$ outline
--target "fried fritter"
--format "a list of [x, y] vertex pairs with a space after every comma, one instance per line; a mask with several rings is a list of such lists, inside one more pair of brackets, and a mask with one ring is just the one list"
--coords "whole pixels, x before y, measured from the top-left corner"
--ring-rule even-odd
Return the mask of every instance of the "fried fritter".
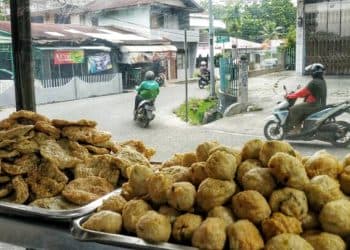
[[262, 147], [264, 143], [265, 142], [259, 139], [252, 139], [254, 140], [250, 140], [245, 143], [242, 149], [242, 154], [241, 152], [242, 160], [244, 161], [248, 159], [254, 159], [259, 160], [259, 154]]
[[34, 126], [32, 125], [21, 125], [14, 128], [7, 130], [0, 131], [0, 140], [10, 140], [22, 137], [34, 129]]
[[260, 250], [264, 248], [264, 242], [258, 230], [255, 225], [248, 220], [240, 220], [228, 226], [227, 230], [227, 234], [229, 242], [229, 249], [232, 250]]
[[191, 181], [194, 185], [198, 186], [201, 182], [207, 178], [208, 178], [208, 176], [206, 170], [206, 162], [195, 162], [197, 163], [193, 163], [190, 168]]
[[33, 126], [36, 122], [41, 121], [50, 122], [50, 120], [46, 117], [42, 115], [31, 111], [25, 110], [19, 110], [21, 111], [13, 112], [14, 113], [10, 114], [9, 119], [14, 120], [27, 120], [31, 121], [31, 123]]
[[90, 176], [91, 177], [81, 178], [75, 179], [67, 184], [63, 189], [62, 194], [66, 199], [75, 204], [84, 205], [89, 203], [95, 200], [112, 191], [113, 191], [114, 187], [105, 179], [100, 177]]
[[54, 139], [59, 139], [60, 137], [60, 133], [61, 133], [59, 129], [58, 129], [54, 126], [48, 122], [44, 121], [39, 121], [35, 123], [35, 130], [36, 130], [49, 135], [51, 137], [56, 138]]
[[208, 160], [209, 155], [209, 151], [217, 146], [221, 145], [216, 141], [211, 141], [209, 142], [205, 142], [197, 146], [196, 151], [197, 159], [199, 162]]
[[236, 184], [232, 181], [226, 181], [209, 178], [206, 178], [200, 185], [198, 189], [196, 199], [197, 203], [204, 211], [208, 211], [217, 206], [221, 206], [229, 200], [236, 191]]
[[174, 239], [178, 242], [190, 242], [192, 238], [194, 231], [201, 225], [202, 221], [202, 220], [201, 216], [194, 214], [190, 213], [186, 213], [177, 217], [173, 225], [172, 231], [172, 235]]
[[274, 154], [269, 161], [268, 166], [270, 168], [273, 175], [279, 183], [289, 187], [298, 189], [303, 190], [305, 186], [309, 181], [304, 167], [300, 161], [296, 158], [286, 153], [279, 153]]
[[303, 238], [307, 241], [317, 250], [344, 250], [346, 249], [346, 245], [342, 238], [337, 235], [324, 232], [311, 232], [304, 235], [303, 234]]
[[302, 224], [302, 227], [304, 231], [314, 229], [319, 227], [318, 214], [315, 213], [311, 211], [309, 211], [307, 215], [301, 220]]
[[148, 166], [147, 166], [136, 164], [132, 169], [130, 174], [129, 183], [132, 189], [135, 196], [139, 196], [147, 194], [147, 188], [145, 188], [147, 184], [148, 178], [154, 174], [152, 169]]
[[170, 176], [164, 174], [158, 173], [157, 173], [149, 177], [147, 184], [147, 189], [151, 199], [153, 203], [158, 204], [166, 204], [168, 200], [167, 198], [167, 194], [171, 187], [174, 181]]
[[2, 184], [7, 183], [11, 181], [11, 177], [6, 175], [1, 175], [0, 178], [0, 184]]
[[26, 183], [22, 177], [23, 176], [18, 175], [12, 179], [12, 185], [14, 189], [15, 193], [14, 192], [14, 197], [12, 198], [12, 202], [20, 204], [24, 204], [29, 197], [29, 192], [27, 183]]
[[265, 250], [314, 250], [314, 249], [311, 244], [310, 244], [300, 236], [295, 234], [285, 233], [284, 234], [280, 234], [272, 238], [267, 242], [265, 246]]
[[99, 207], [98, 206], [97, 211], [108, 210], [119, 213], [121, 214], [124, 206], [125, 205], [127, 201], [120, 195], [113, 195], [107, 199], [103, 200], [103, 204]]
[[183, 160], [182, 165], [186, 167], [191, 167], [192, 164], [197, 162], [197, 156], [195, 152], [186, 152], [188, 153], [184, 153], [183, 158]]
[[136, 233], [136, 225], [140, 218], [144, 215], [149, 211], [153, 209], [151, 207], [149, 204], [142, 200], [130, 200], [124, 205], [122, 213], [123, 223], [124, 228], [129, 232]]
[[327, 152], [323, 150], [317, 152], [312, 156], [305, 162], [305, 168], [309, 178], [313, 178], [314, 176], [323, 175], [327, 175], [335, 179], [337, 179], [338, 175], [342, 172], [343, 168], [343, 167], [337, 159], [337, 158]]
[[100, 155], [108, 154], [111, 152], [108, 149], [104, 148], [102, 148], [90, 145], [86, 145], [83, 147], [87, 148], [90, 153]]
[[191, 176], [190, 169], [186, 167], [182, 166], [170, 166], [172, 167], [162, 168], [160, 171], [160, 173], [170, 176], [175, 182], [187, 181], [186, 182], [191, 180]]
[[226, 223], [220, 218], [207, 218], [194, 232], [192, 238], [192, 245], [200, 249], [209, 250], [219, 250], [224, 248], [226, 240]]
[[215, 217], [223, 219], [227, 225], [228, 225], [234, 222], [234, 217], [232, 212], [231, 209], [228, 208], [223, 206], [216, 206], [208, 212], [208, 216], [206, 217]]
[[172, 185], [170, 189], [169, 189], [167, 194], [168, 204], [180, 211], [191, 211], [195, 202], [196, 194], [196, 190], [194, 186], [189, 182], [177, 182], [173, 184]]
[[1, 140], [0, 143], [0, 148], [5, 148], [9, 146], [10, 146], [16, 142], [16, 140], [12, 140], [6, 139], [5, 140]]
[[155, 148], [147, 147], [146, 146], [142, 141], [136, 140], [129, 140], [120, 144], [121, 147], [129, 146], [133, 148], [137, 151], [142, 154], [143, 154], [149, 161], [152, 157], [156, 152]]
[[347, 165], [343, 170], [339, 177], [339, 181], [341, 190], [348, 195], [350, 195], [350, 165]]
[[[35, 154], [25, 154], [27, 155], [23, 155], [19, 158], [16, 158], [14, 162], [14, 164], [23, 168], [31, 169], [36, 167], [40, 164], [40, 160], [38, 156]], [[26, 173], [28, 172], [27, 170]]]
[[110, 211], [105, 210], [95, 213], [86, 220], [82, 225], [83, 228], [91, 230], [103, 232], [107, 233], [116, 234], [120, 233], [122, 229], [122, 216], [118, 213]]
[[3, 161], [0, 163], [1, 169], [2, 171], [7, 174], [14, 176], [28, 173], [28, 172], [30, 168], [26, 166], [21, 166], [13, 164], [11, 164], [7, 163]]
[[256, 224], [259, 224], [263, 220], [269, 217], [271, 213], [271, 210], [267, 202], [263, 196], [257, 191], [250, 190], [248, 191], [244, 191], [237, 194], [233, 196], [232, 201], [232, 208], [234, 213], [238, 218], [243, 219], [247, 219]]
[[284, 188], [274, 191], [271, 195], [269, 201], [270, 206], [273, 212], [277, 212], [280, 211], [286, 215], [295, 217], [300, 220], [307, 216], [308, 210], [308, 204], [306, 196], [304, 192], [296, 189], [290, 188]]
[[107, 132], [105, 132], [99, 131], [92, 127], [82, 126], [67, 126], [62, 128], [62, 136], [67, 137], [69, 140], [82, 142], [85, 143], [93, 144], [101, 143], [107, 141], [111, 139], [111, 134]]
[[284, 141], [266, 141], [262, 146], [259, 154], [259, 158], [263, 165], [267, 166], [270, 160], [276, 153], [281, 152], [288, 154], [291, 156], [296, 157], [296, 153], [292, 146], [288, 143]]
[[211, 149], [210, 149], [209, 153], [209, 157], [208, 158], [213, 154], [219, 151], [225, 152], [233, 156], [235, 156], [234, 157], [236, 161], [236, 165], [239, 165], [241, 163], [242, 159], [241, 155], [241, 151], [232, 147], [230, 147], [222, 145], [219, 145], [215, 147]]
[[57, 141], [57, 142], [65, 152], [66, 150], [67, 154], [77, 158], [81, 160], [85, 161], [91, 157], [91, 155], [89, 152], [89, 150], [82, 145], [75, 141], [70, 141], [66, 139], [61, 139]]
[[13, 191], [13, 187], [12, 183], [10, 183], [3, 186], [0, 186], [0, 198], [3, 198], [7, 196]]
[[94, 146], [108, 149], [114, 153], [116, 153], [120, 151], [121, 150], [121, 146], [115, 142], [111, 139], [110, 140], [102, 142], [103, 143], [98, 143], [94, 144]]
[[260, 192], [263, 196], [268, 197], [270, 196], [273, 191], [276, 187], [276, 184], [274, 179], [271, 173], [271, 170], [267, 168], [253, 168], [244, 174], [242, 180], [242, 185], [243, 183], [244, 190], [254, 190]]
[[146, 241], [154, 243], [167, 242], [169, 239], [171, 235], [171, 226], [170, 222], [167, 217], [154, 211], [148, 211], [147, 213], [142, 216], [141, 216], [136, 225], [136, 233], [138, 237], [143, 239]]
[[54, 196], [56, 197], [47, 198], [37, 199], [29, 204], [30, 206], [42, 208], [52, 210], [66, 210], [78, 208], [79, 206], [69, 202], [61, 196]]
[[169, 159], [163, 162], [161, 168], [167, 168], [173, 166], [181, 166], [183, 164], [184, 154], [177, 153], [173, 155], [171, 155], [173, 156]]
[[174, 208], [166, 205], [162, 205], [159, 209], [158, 212], [161, 214], [165, 215], [169, 220], [171, 224], [173, 224], [177, 217], [180, 216], [180, 212], [178, 211]]
[[44, 133], [38, 132], [37, 131], [34, 135], [33, 139], [40, 145], [44, 144], [49, 140], [55, 141], [55, 138], [51, 137], [51, 136]]
[[277, 212], [273, 213], [271, 217], [266, 219], [262, 221], [262, 230], [267, 240], [279, 234], [287, 233], [291, 233], [298, 234], [302, 233], [302, 229], [301, 222], [297, 219], [295, 217], [287, 216], [281, 213]]
[[97, 126], [97, 122], [90, 120], [86, 120], [84, 119], [76, 121], [70, 121], [57, 119], [53, 119], [52, 122], [53, 126], [60, 128], [70, 126], [76, 126], [91, 127], [93, 128]]
[[242, 179], [245, 174], [246, 173], [250, 170], [254, 168], [258, 168], [262, 167], [262, 163], [259, 160], [249, 159], [243, 162], [238, 166], [236, 174], [236, 180], [237, 180], [239, 184], [243, 185]]
[[208, 177], [209, 177], [222, 180], [233, 180], [235, 173], [237, 168], [236, 159], [233, 155], [233, 154], [228, 153], [225, 151], [218, 150], [218, 151], [213, 152], [209, 157], [207, 161], [206, 169]]
[[36, 141], [32, 139], [31, 140], [25, 139], [27, 140], [22, 140], [18, 141], [12, 145], [12, 148], [16, 150], [17, 151], [22, 154], [26, 154], [37, 153], [39, 150], [39, 145]]
[[12, 158], [17, 156], [21, 154], [16, 150], [9, 151], [5, 150], [0, 150], [0, 159], [3, 158]]

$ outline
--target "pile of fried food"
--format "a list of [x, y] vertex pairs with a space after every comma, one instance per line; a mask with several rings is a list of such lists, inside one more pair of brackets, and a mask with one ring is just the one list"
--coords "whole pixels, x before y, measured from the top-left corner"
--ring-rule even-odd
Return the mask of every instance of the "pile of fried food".
[[133, 235], [152, 243], [170, 242], [205, 249], [257, 250], [261, 249], [272, 250], [345, 250], [347, 240], [350, 235], [350, 188], [350, 155], [341, 161], [325, 151], [320, 151], [311, 156], [301, 156], [288, 142], [278, 141], [266, 141], [256, 139], [246, 142], [241, 150], [225, 146], [213, 141], [200, 144], [194, 152], [175, 154], [160, 166], [154, 167], [148, 165], [136, 164], [130, 170], [129, 181], [123, 184], [121, 193], [105, 200], [102, 206], [82, 223], [82, 228], [109, 233]]
[[150, 166], [149, 158], [156, 152], [151, 148], [147, 148], [141, 141], [129, 141], [118, 144], [111, 139], [111, 133], [96, 130], [97, 122], [88, 120], [70, 121], [55, 119], [51, 120], [44, 116], [34, 112], [21, 110], [12, 114], [0, 122], [0, 200], [44, 208], [57, 210], [72, 209], [89, 203], [116, 189], [121, 182], [120, 174], [126, 177], [132, 166], [139, 163], [145, 166]]

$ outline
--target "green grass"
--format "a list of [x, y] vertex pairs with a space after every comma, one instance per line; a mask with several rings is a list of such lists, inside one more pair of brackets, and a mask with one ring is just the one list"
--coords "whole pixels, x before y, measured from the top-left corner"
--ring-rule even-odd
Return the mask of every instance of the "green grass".
[[[218, 100], [216, 99], [194, 99], [194, 98], [189, 100], [188, 115], [189, 120], [190, 124], [194, 125], [198, 125], [202, 124], [202, 122], [205, 112], [206, 112], [213, 108], [217, 106]], [[174, 111], [175, 114], [183, 120], [185, 121], [186, 115], [186, 107], [183, 103], [180, 107], [175, 110]]]

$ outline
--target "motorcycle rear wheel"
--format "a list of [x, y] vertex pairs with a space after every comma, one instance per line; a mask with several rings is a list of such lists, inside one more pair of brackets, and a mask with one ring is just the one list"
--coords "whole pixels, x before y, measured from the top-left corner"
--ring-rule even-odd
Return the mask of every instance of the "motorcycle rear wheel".
[[278, 122], [271, 120], [267, 122], [264, 127], [264, 134], [266, 139], [271, 140], [282, 140], [284, 137], [284, 130]]
[[347, 128], [344, 136], [340, 138], [337, 140], [331, 142], [332, 144], [333, 145], [337, 147], [348, 147], [346, 146], [350, 145], [350, 124], [344, 121], [336, 121], [336, 123]]
[[198, 84], [200, 89], [203, 89], [205, 87], [203, 86], [205, 85], [201, 84], [200, 80]]

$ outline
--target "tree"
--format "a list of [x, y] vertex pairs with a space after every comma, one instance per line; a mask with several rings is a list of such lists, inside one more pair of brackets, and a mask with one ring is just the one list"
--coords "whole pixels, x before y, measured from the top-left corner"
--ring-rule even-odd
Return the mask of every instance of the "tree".
[[261, 37], [265, 42], [268, 41], [281, 38], [283, 33], [281, 27], [277, 27], [275, 22], [269, 21], [267, 21], [264, 25], [262, 30], [259, 32], [261, 35]]

